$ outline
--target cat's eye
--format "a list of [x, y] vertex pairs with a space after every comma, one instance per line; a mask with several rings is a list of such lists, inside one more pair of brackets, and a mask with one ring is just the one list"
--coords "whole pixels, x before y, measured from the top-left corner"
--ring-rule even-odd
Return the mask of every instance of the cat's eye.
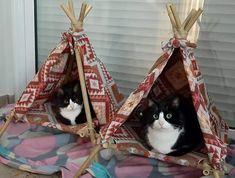
[[158, 115], [156, 114], [154, 114], [153, 117], [154, 119], [158, 119]]
[[168, 113], [167, 115], [166, 113], [166, 118], [169, 119], [172, 117], [172, 114]]

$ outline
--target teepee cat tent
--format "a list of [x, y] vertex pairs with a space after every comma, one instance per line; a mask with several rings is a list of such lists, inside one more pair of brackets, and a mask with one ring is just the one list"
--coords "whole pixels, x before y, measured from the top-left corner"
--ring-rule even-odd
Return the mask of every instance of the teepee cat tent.
[[[162, 44], [163, 53], [157, 60], [144, 80], [129, 96], [125, 102], [118, 111], [114, 119], [102, 128], [100, 132], [101, 137], [101, 141], [100, 145], [97, 145], [82, 167], [84, 169], [92, 158], [102, 147], [107, 148], [111, 147], [117, 150], [170, 162], [182, 165], [196, 167], [202, 169], [204, 175], [212, 174], [217, 178], [222, 174], [225, 169], [224, 163], [227, 150], [225, 141], [227, 136], [227, 132], [228, 128], [226, 124], [220, 116], [216, 107], [209, 97], [200, 71], [197, 65], [193, 52], [196, 45], [186, 40], [188, 32], [202, 12], [200, 8], [197, 12], [194, 8], [182, 24], [176, 11], [174, 5], [168, 4], [167, 9], [171, 22], [174, 34], [174, 38], [170, 39], [169, 42]], [[149, 97], [157, 102], [171, 94], [181, 94], [187, 97], [191, 97], [196, 111], [204, 139], [204, 147], [198, 152], [191, 152], [185, 155], [178, 157], [169, 156], [150, 151], [146, 146], [143, 139], [138, 134], [142, 128], [138, 119], [134, 114], [146, 106], [145, 101]], [[84, 171], [80, 170], [78, 176]]]
[[[94, 127], [97, 125], [103, 125], [114, 119], [115, 112], [118, 110], [123, 102], [124, 97], [119, 91], [112, 77], [106, 69], [104, 65], [96, 55], [89, 39], [83, 29], [83, 21], [91, 9], [90, 5], [83, 3], [81, 9], [78, 21], [75, 16], [72, 0], [68, 0], [68, 5], [61, 5], [61, 7], [70, 19], [72, 28], [70, 31], [63, 33], [62, 39], [50, 53], [42, 66], [34, 77], [26, 87], [11, 113], [5, 118], [7, 119], [5, 123], [1, 128], [0, 135], [2, 135], [12, 121], [21, 121], [35, 124], [39, 124], [43, 126], [56, 128], [63, 131], [77, 134], [81, 136], [90, 136], [94, 146], [96, 143], [96, 138]], [[51, 97], [63, 83], [71, 80], [78, 79], [79, 76], [87, 121], [87, 123], [72, 126], [64, 125], [56, 120], [50, 104], [50, 99]], [[92, 120], [88, 98], [89, 97], [93, 108], [96, 114], [96, 119]]]

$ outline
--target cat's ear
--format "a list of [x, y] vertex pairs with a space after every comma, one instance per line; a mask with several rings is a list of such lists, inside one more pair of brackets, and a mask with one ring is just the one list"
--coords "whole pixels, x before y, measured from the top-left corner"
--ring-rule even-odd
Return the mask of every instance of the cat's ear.
[[148, 106], [150, 107], [154, 105], [154, 103], [150, 98], [148, 101]]
[[174, 97], [176, 98], [173, 98], [171, 105], [172, 103], [172, 107], [177, 108], [178, 108], [180, 104], [180, 100], [179, 97]]
[[80, 87], [79, 83], [76, 83], [73, 89], [73, 90], [75, 93], [80, 92]]
[[64, 94], [64, 91], [60, 88], [57, 93], [57, 95], [61, 96], [62, 95]]

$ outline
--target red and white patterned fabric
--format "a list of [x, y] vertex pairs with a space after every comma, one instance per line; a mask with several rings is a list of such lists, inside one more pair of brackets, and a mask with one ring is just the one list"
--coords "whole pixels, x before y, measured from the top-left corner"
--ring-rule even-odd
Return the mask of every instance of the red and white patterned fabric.
[[[72, 60], [74, 53], [74, 49], [78, 48], [80, 52], [80, 56], [82, 60], [85, 79], [87, 89], [93, 108], [96, 113], [99, 124], [105, 124], [114, 119], [114, 114], [120, 107], [123, 102], [124, 97], [119, 91], [109, 72], [106, 69], [104, 65], [96, 55], [94, 50], [89, 40], [84, 31], [74, 33], [68, 32], [64, 33], [61, 41], [49, 55], [45, 62], [33, 79], [27, 86], [16, 104], [14, 110], [15, 121], [29, 121], [26, 116], [28, 112], [44, 112], [45, 109], [44, 104], [63, 82], [66, 76], [66, 72], [68, 68], [69, 60]], [[51, 125], [49, 117], [41, 120], [37, 118], [37, 123], [45, 126], [45, 122], [49, 126]], [[78, 79], [77, 69], [75, 59], [74, 61], [75, 66], [72, 67], [71, 75], [74, 75]], [[60, 130], [67, 130], [64, 125], [56, 128], [63, 128]], [[29, 118], [31, 122], [36, 119]]]
[[[226, 143], [224, 141], [227, 135], [228, 128], [226, 124], [220, 116], [217, 109], [214, 104], [209, 98], [202, 75], [197, 65], [193, 52], [195, 45], [185, 40], [173, 38], [168, 42], [163, 44], [163, 53], [155, 63], [154, 68], [146, 77], [142, 83], [140, 83], [136, 90], [132, 92], [120, 109], [118, 111], [114, 120], [113, 120], [102, 128], [100, 132], [104, 142], [108, 141], [109, 142], [113, 140], [116, 142], [118, 141], [119, 146], [136, 154], [144, 153], [143, 155], [150, 157], [157, 157], [155, 156], [151, 156], [152, 153], [148, 151], [141, 151], [140, 146], [137, 146], [140, 149], [135, 149], [131, 151], [131, 148], [136, 148], [136, 143], [127, 145], [124, 140], [122, 145], [120, 139], [117, 139], [116, 133], [120, 132], [126, 120], [130, 118], [136, 108], [140, 107], [142, 101], [149, 96], [156, 101], [161, 99], [172, 93], [178, 93], [192, 96], [194, 105], [203, 134], [208, 157], [214, 169], [224, 170], [224, 165], [223, 165], [227, 151]], [[180, 158], [177, 162], [184, 165], [185, 161]], [[166, 156], [165, 160], [171, 160], [170, 156]], [[195, 163], [190, 166], [197, 166]]]

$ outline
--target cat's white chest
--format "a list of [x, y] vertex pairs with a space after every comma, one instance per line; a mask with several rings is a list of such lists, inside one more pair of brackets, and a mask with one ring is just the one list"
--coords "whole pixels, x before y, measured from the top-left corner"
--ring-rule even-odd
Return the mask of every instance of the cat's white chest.
[[157, 151], [164, 154], [167, 154], [173, 151], [172, 148], [172, 147], [176, 142], [179, 136], [183, 130], [173, 129], [175, 128], [161, 129], [156, 129], [149, 127], [148, 130], [148, 135], [147, 133], [148, 140], [152, 147]]
[[77, 106], [72, 108], [69, 106], [65, 108], [60, 108], [60, 114], [65, 118], [69, 120], [70, 120], [71, 124], [74, 125], [76, 124], [75, 119], [76, 121], [76, 117], [81, 113], [82, 109], [83, 106], [81, 105], [75, 105]]

